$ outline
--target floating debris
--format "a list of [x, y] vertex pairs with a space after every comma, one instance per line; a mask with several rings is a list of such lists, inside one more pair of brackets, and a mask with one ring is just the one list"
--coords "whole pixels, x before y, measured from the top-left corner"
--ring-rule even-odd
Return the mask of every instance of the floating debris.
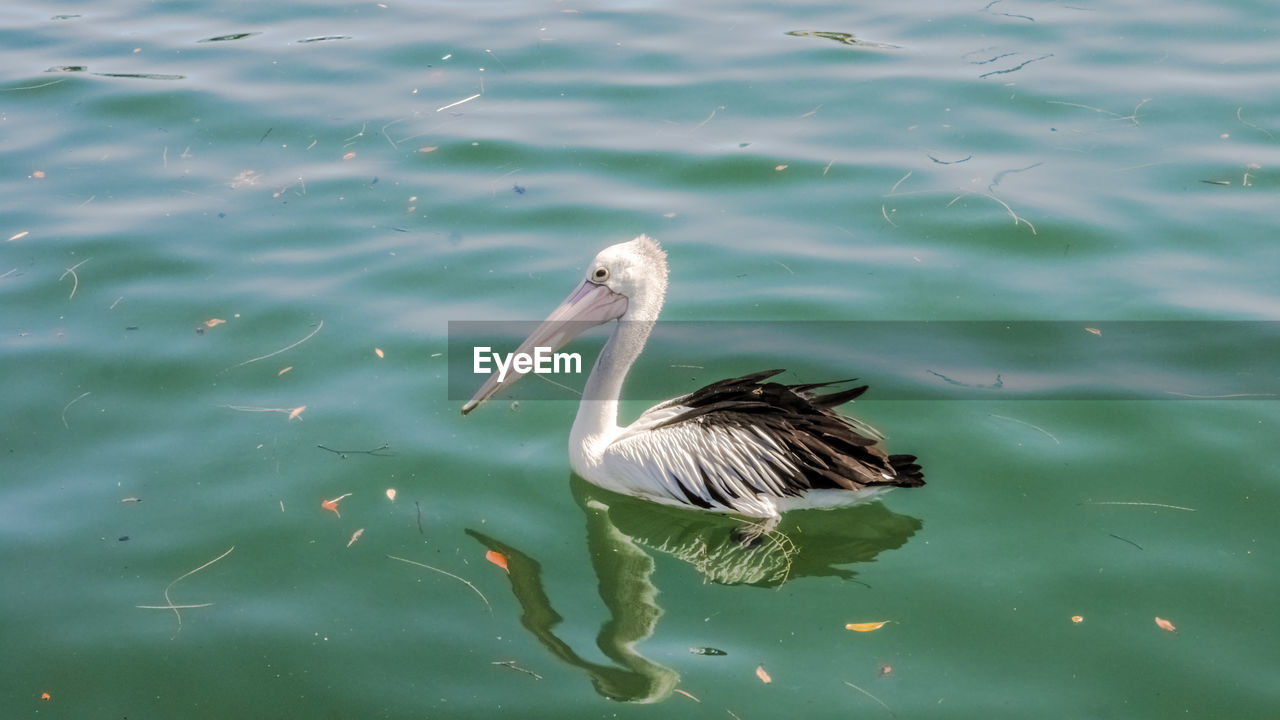
[[843, 45], [871, 49], [900, 49], [900, 46], [884, 43], [861, 40], [851, 33], [826, 31], [789, 31], [784, 34], [795, 37], [811, 37], [831, 40]]
[[261, 32], [241, 32], [232, 34], [218, 36], [197, 40], [198, 43], [219, 42], [233, 41], [243, 39], [261, 34]]
[[486, 551], [486, 560], [495, 565], [501, 568], [505, 571], [509, 572], [507, 561], [507, 558], [502, 554], [493, 550]]
[[321, 506], [323, 509], [332, 511], [339, 517], [341, 517], [338, 508], [338, 503], [342, 500], [351, 495], [353, 493], [346, 493], [333, 499], [322, 501]]

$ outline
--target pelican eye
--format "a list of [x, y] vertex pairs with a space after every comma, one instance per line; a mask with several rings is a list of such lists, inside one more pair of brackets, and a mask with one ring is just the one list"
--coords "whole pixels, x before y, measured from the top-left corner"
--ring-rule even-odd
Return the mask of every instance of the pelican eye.
[[609, 279], [609, 271], [607, 267], [602, 266], [597, 268], [596, 268], [592, 275], [592, 280], [596, 282], [603, 282]]

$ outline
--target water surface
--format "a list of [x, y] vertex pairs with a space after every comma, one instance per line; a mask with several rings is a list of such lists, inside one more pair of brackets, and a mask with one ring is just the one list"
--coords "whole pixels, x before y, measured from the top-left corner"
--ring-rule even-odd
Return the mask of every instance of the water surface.
[[[812, 717], [1267, 716], [1277, 708], [1276, 574], [1277, 406], [1273, 401], [1157, 399], [1163, 376], [1184, 388], [1223, 387], [1217, 371], [1257, 348], [1215, 345], [1171, 370], [1140, 354], [1115, 372], [1144, 380], [1144, 400], [1122, 399], [1111, 375], [1105, 399], [905, 398], [894, 383], [947, 391], [945, 379], [990, 386], [1005, 368], [964, 354], [963, 368], [887, 364], [854, 333], [804, 332], [805, 322], [1053, 321], [1104, 330], [1107, 322], [1277, 321], [1278, 20], [1270, 2], [1064, 4], [1005, 1], [854, 8], [837, 4], [289, 3], [10, 3], [0, 14], [0, 304], [0, 360], [6, 373], [0, 518], [4, 676], [0, 702], [7, 715], [170, 717], [776, 717], [801, 711]], [[595, 251], [644, 231], [662, 240], [673, 265], [666, 319], [761, 323], [753, 352], [687, 339], [643, 356], [623, 413], [716, 379], [777, 366], [796, 382], [860, 376], [873, 390], [849, 410], [887, 432], [892, 449], [920, 455], [930, 484], [852, 509], [791, 514], [767, 541], [743, 545], [735, 522], [654, 508], [594, 491], [571, 479], [564, 447], [575, 404], [504, 396], [464, 419], [448, 376], [448, 321], [538, 320], [564, 296]], [[1099, 376], [1086, 357], [1049, 380]], [[1263, 390], [1276, 382], [1274, 358], [1257, 366]], [[869, 634], [845, 624], [892, 620]]]

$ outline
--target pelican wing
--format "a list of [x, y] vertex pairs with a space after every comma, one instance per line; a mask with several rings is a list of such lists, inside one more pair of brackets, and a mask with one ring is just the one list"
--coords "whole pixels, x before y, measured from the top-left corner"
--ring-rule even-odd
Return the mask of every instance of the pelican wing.
[[866, 385], [818, 396], [812, 390], [838, 383], [790, 385], [764, 381], [782, 371], [774, 370], [722, 381], [650, 409], [607, 446], [602, 459], [607, 472], [622, 479], [623, 484], [644, 494], [705, 508], [756, 514], [772, 506], [772, 500], [795, 497], [816, 489], [858, 490], [870, 486], [920, 486], [925, 482], [913, 455], [887, 455], [878, 446], [879, 435], [831, 409], [864, 393]]

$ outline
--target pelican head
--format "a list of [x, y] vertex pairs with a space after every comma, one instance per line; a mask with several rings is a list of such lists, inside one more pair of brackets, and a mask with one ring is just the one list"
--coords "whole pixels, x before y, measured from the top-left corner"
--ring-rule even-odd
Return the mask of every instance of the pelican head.
[[[655, 321], [666, 291], [668, 274], [666, 255], [657, 242], [644, 234], [630, 241], [611, 246], [599, 252], [585, 271], [583, 279], [576, 288], [517, 349], [515, 353], [528, 353], [539, 347], [545, 347], [554, 352], [587, 329], [614, 320], [634, 320]], [[465, 415], [493, 395], [502, 385], [495, 371], [463, 407], [462, 411]], [[511, 371], [507, 375], [508, 383], [513, 383], [523, 375]]]

